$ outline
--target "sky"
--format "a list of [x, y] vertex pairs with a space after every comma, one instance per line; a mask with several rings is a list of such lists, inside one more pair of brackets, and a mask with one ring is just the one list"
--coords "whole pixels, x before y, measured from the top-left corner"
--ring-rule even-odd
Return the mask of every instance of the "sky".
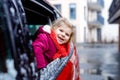
[[[102, 12], [102, 13], [104, 17], [106, 22], [108, 20], [109, 14], [108, 12], [109, 11], [109, 7], [110, 7], [112, 0], [104, 0], [104, 8]], [[106, 23], [107, 23], [107, 22]]]
[[102, 16], [104, 17], [105, 23], [103, 27], [102, 28], [102, 35], [103, 39], [107, 38], [109, 40], [113, 39], [117, 40], [118, 38], [118, 24], [109, 24], [108, 20], [109, 16], [109, 10], [112, 0], [104, 0], [105, 4], [105, 6], [102, 12]]

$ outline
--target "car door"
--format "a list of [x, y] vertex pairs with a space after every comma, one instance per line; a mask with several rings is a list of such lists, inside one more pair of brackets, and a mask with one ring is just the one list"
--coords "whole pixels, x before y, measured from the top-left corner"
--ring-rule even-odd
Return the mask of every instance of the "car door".
[[39, 1], [35, 0], [0, 0], [0, 80], [37, 80], [37, 72], [36, 63], [32, 49], [32, 39], [35, 32], [39, 27], [41, 25], [49, 24], [50, 25], [52, 21], [53, 21], [59, 17], [60, 17], [60, 14], [50, 5], [44, 1], [42, 0]]

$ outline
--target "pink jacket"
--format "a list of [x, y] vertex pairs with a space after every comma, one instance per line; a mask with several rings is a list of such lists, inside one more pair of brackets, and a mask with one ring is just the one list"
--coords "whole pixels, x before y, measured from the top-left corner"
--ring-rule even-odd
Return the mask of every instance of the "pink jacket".
[[50, 34], [46, 32], [42, 29], [44, 27], [40, 27], [37, 32], [37, 34], [36, 38], [33, 42], [32, 44], [34, 53], [36, 58], [37, 63], [37, 67], [38, 69], [43, 68], [51, 61], [53, 56], [56, 52], [56, 48], [51, 38], [50, 39]]

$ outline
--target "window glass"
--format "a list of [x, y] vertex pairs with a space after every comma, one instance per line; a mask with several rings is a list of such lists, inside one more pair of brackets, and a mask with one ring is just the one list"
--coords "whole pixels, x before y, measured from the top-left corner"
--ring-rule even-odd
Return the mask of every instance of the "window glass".
[[86, 22], [87, 18], [86, 7], [84, 5], [84, 19]]
[[97, 37], [98, 35], [97, 40], [100, 41], [101, 41], [101, 29], [98, 28], [97, 31]]
[[58, 4], [53, 5], [58, 9], [61, 14], [61, 6], [62, 5]]
[[70, 19], [76, 19], [76, 4], [75, 3], [71, 3], [70, 6]]

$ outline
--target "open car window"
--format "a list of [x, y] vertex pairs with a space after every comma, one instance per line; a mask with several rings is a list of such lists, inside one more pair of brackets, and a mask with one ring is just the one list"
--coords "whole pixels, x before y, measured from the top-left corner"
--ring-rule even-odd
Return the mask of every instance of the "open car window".
[[58, 17], [62, 17], [61, 16], [53, 7], [43, 0], [0, 0], [0, 80], [36, 80], [37, 76], [36, 73], [36, 64], [34, 56], [32, 49], [32, 38], [37, 29], [42, 25], [47, 25], [45, 24], [51, 25], [51, 22], [58, 18]]

